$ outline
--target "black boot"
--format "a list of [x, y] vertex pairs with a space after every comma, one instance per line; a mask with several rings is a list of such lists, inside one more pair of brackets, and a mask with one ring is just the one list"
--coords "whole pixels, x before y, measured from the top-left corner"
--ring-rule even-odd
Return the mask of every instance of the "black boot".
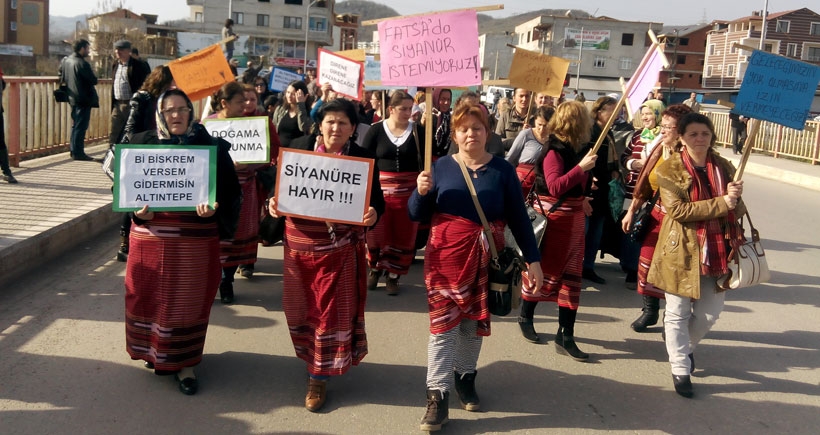
[[631, 324], [632, 329], [638, 332], [643, 332], [650, 326], [657, 324], [659, 316], [659, 299], [655, 297], [647, 295], [643, 295], [643, 307], [641, 316]]
[[420, 427], [421, 431], [436, 431], [440, 430], [442, 426], [448, 422], [448, 410], [449, 392], [442, 393], [438, 390], [428, 390], [426, 394], [427, 396], [427, 405], [426, 412], [421, 422]]
[[8, 156], [8, 148], [3, 148], [0, 152], [0, 168], [2, 171], [4, 180], [11, 184], [19, 183], [12, 174], [10, 168], [10, 164]]
[[559, 328], [555, 338], [555, 345], [557, 353], [563, 355], [568, 355], [573, 359], [580, 362], [586, 362], [590, 358], [588, 354], [581, 351], [577, 346], [572, 335], [566, 334], [563, 330], [563, 328]]
[[463, 408], [468, 411], [475, 412], [480, 410], [480, 400], [475, 389], [475, 380], [477, 372], [461, 374], [454, 372], [455, 378], [455, 388]]
[[234, 302], [233, 282], [228, 280], [227, 278], [223, 278], [222, 282], [221, 282], [219, 287], [220, 299], [223, 304], [230, 304]]
[[534, 302], [523, 300], [521, 304], [520, 314], [518, 318], [518, 323], [524, 338], [531, 343], [539, 343], [539, 337], [534, 329], [534, 325], [533, 321], [534, 317], [534, 312], [537, 302]]
[[117, 253], [117, 261], [123, 262], [127, 262], [129, 250], [129, 236], [121, 232], [121, 244], [119, 249]]

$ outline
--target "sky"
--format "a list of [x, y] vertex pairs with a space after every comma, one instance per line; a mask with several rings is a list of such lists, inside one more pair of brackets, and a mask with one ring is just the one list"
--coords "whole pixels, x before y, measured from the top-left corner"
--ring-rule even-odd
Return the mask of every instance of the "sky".
[[[447, 9], [474, 7], [485, 5], [505, 4], [505, 9], [490, 14], [496, 17], [504, 17], [521, 13], [540, 8], [538, 5], [555, 9], [578, 7], [597, 16], [606, 16], [622, 20], [660, 22], [673, 25], [694, 24], [702, 21], [705, 13], [707, 21], [718, 19], [733, 19], [750, 15], [753, 10], [761, 10], [764, 6], [764, 0], [693, 0], [669, 2], [654, 0], [601, 0], [567, 1], [511, 0], [501, 1], [479, 0], [451, 0], [443, 3], [439, 0], [420, 0], [408, 1], [381, 0], [380, 3], [387, 4], [402, 14], [414, 14], [440, 10], [444, 3]], [[123, 6], [137, 13], [159, 14], [159, 22], [190, 17], [187, 0], [122, 0]], [[101, 0], [51, 0], [51, 15], [66, 16], [97, 12]], [[772, 0], [768, 2], [770, 12], [778, 12], [808, 7], [816, 12], [820, 13], [820, 7], [816, 6], [812, 9], [808, 0]]]

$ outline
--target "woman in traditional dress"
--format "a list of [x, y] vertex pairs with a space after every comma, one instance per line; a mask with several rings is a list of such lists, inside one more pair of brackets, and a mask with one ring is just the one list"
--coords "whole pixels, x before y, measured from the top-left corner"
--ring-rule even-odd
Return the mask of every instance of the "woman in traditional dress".
[[220, 279], [219, 240], [233, 237], [241, 203], [241, 191], [229, 152], [230, 145], [224, 141], [215, 139], [192, 117], [193, 105], [181, 90], [169, 90], [160, 97], [157, 104], [157, 129], [136, 134], [131, 141], [138, 144], [159, 144], [169, 148], [176, 145], [217, 147], [216, 202], [213, 209], [206, 204], [199, 204], [193, 212], [154, 212], [147, 205], [132, 214], [134, 223], [130, 237], [130, 253], [126, 269], [126, 347], [131, 358], [145, 360], [145, 366], [159, 375], [175, 374], [182, 392], [189, 395], [197, 393], [198, 383], [193, 368], [201, 361], [210, 312]]
[[592, 122], [589, 112], [582, 102], [569, 101], [559, 105], [548, 126], [551, 132], [548, 151], [536, 166], [535, 192], [540, 198], [533, 205], [544, 213], [556, 206], [548, 216], [548, 224], [541, 244], [541, 264], [544, 274], [543, 286], [522, 289], [522, 304], [518, 322], [524, 336], [529, 341], [536, 343], [539, 339], [533, 327], [534, 311], [539, 301], [557, 301], [559, 326], [555, 339], [556, 351], [579, 361], [586, 361], [589, 356], [578, 348], [574, 340], [574, 330], [581, 290], [581, 279], [584, 244], [585, 215], [589, 215], [591, 211], [586, 193], [589, 180], [589, 172], [594, 166], [598, 156], [591, 154], [581, 154], [589, 140]]
[[[485, 143], [490, 130], [487, 114], [477, 106], [465, 104], [457, 107], [452, 119], [453, 138], [459, 149], [457, 154], [440, 158], [433, 164], [432, 169], [421, 173], [408, 205], [412, 219], [418, 221], [431, 219], [432, 224], [425, 257], [425, 278], [430, 319], [430, 336], [428, 344], [427, 393], [427, 410], [419, 428], [428, 431], [439, 430], [448, 420], [449, 393], [454, 386], [464, 410], [478, 411], [481, 405], [475, 389], [476, 370], [483, 337], [490, 335], [490, 315], [487, 304], [489, 251], [488, 242], [503, 248], [505, 223], [509, 225], [528, 262], [527, 271], [533, 285], [540, 286], [543, 279], [538, 250], [521, 193], [521, 188], [513, 168], [501, 158], [486, 152]], [[466, 165], [484, 213], [492, 228], [493, 240], [486, 240], [480, 219], [460, 167], [459, 160]]]
[[[357, 365], [368, 352], [365, 329], [364, 310], [366, 298], [367, 265], [365, 241], [365, 230], [375, 224], [384, 211], [385, 205], [379, 182], [379, 171], [375, 166], [370, 188], [370, 203], [362, 219], [362, 226], [286, 217], [284, 259], [283, 307], [297, 356], [307, 363], [308, 385], [305, 406], [309, 411], [316, 412], [325, 404], [328, 378], [346, 373], [352, 365]], [[373, 154], [354, 144], [358, 112], [354, 104], [344, 99], [336, 99], [323, 105], [320, 111], [319, 133], [292, 141], [291, 148], [330, 154], [375, 159]], [[272, 216], [278, 216], [275, 199], [269, 202], [269, 211]]]
[[743, 181], [732, 182], [735, 171], [732, 164], [714, 151], [716, 136], [712, 121], [702, 114], [691, 113], [684, 116], [677, 124], [677, 130], [684, 147], [654, 170], [666, 214], [659, 231], [658, 244], [646, 279], [666, 292], [666, 306], [664, 322], [665, 339], [675, 390], [681, 396], [692, 397], [693, 393], [690, 374], [694, 369], [694, 349], [716, 322], [723, 309], [725, 293], [717, 286], [717, 278], [727, 273], [729, 252], [742, 243], [743, 236], [736, 219], [746, 212], [742, 199]]
[[516, 168], [517, 175], [522, 185], [522, 190], [525, 197], [527, 196], [532, 188], [535, 178], [535, 165], [548, 143], [550, 133], [549, 131], [548, 124], [555, 111], [554, 107], [542, 106], [536, 109], [535, 115], [529, 123], [534, 126], [531, 128], [523, 129], [518, 135], [514, 141], [512, 146], [507, 154], [506, 159], [509, 162]]
[[272, 116], [272, 120], [278, 132], [281, 145], [284, 147], [288, 147], [293, 139], [301, 137], [311, 133], [312, 122], [310, 118], [308, 107], [308, 92], [306, 84], [301, 81], [292, 81], [286, 89], [282, 104], [276, 107]]
[[371, 125], [384, 120], [383, 100], [385, 96], [384, 91], [377, 90], [371, 93], [370, 100], [369, 100], [371, 108], [366, 113], [363, 122]]
[[[642, 128], [635, 130], [631, 140], [627, 145], [620, 158], [621, 163], [628, 172], [624, 184], [627, 199], [631, 199], [640, 171], [646, 162], [643, 153], [643, 148], [653, 142], [660, 133], [661, 114], [665, 108], [664, 104], [659, 100], [649, 99], [640, 106], [640, 117]], [[637, 289], [637, 276], [638, 260], [640, 252], [640, 244], [630, 241], [628, 237], [624, 237], [621, 252], [620, 261], [622, 269], [626, 272], [625, 286], [629, 289]]]
[[630, 326], [637, 332], [645, 332], [648, 326], [656, 325], [659, 318], [659, 311], [660, 299], [664, 299], [664, 291], [647, 282], [647, 276], [658, 239], [658, 234], [665, 214], [665, 210], [659, 197], [657, 181], [656, 168], [680, 149], [680, 136], [677, 131], [677, 125], [681, 118], [691, 112], [691, 108], [682, 104], [677, 104], [669, 107], [661, 114], [661, 140], [650, 143], [642, 152], [644, 163], [636, 182], [633, 198], [628, 210], [621, 223], [624, 233], [628, 232], [632, 224], [634, 213], [653, 197], [656, 199], [654, 207], [646, 222], [645, 236], [641, 245], [637, 276], [638, 280], [637, 292], [642, 295], [643, 303], [642, 313]]
[[448, 155], [451, 142], [450, 127], [451, 129], [451, 114], [452, 92], [450, 89], [442, 88], [436, 88], [433, 93], [433, 105], [432, 112], [434, 116], [433, 120], [434, 124], [433, 131], [433, 159]]
[[367, 233], [368, 262], [369, 272], [367, 285], [369, 290], [375, 289], [382, 274], [387, 274], [386, 291], [388, 295], [397, 295], [399, 291], [398, 283], [400, 276], [407, 274], [414, 257], [417, 223], [410, 220], [407, 208], [407, 202], [410, 195], [416, 187], [416, 179], [423, 166], [423, 134], [410, 119], [413, 102], [412, 97], [403, 91], [396, 91], [392, 95], [388, 105], [389, 116], [385, 121], [374, 123], [365, 135], [362, 147], [375, 154], [380, 176], [380, 182], [386, 203], [385, 212], [376, 226]]

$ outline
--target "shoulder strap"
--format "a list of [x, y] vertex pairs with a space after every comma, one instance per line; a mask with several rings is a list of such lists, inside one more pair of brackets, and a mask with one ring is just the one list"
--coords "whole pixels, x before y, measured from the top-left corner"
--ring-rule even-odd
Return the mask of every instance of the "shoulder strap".
[[453, 155], [460, 168], [472, 198], [473, 202], [482, 224], [484, 233], [487, 238], [493, 261], [497, 261], [498, 257], [498, 253], [493, 238], [491, 229], [478, 199], [473, 183], [469, 176], [466, 166], [457, 154]]
[[424, 157], [422, 154], [421, 149], [419, 143], [417, 127], [416, 123], [414, 121], [413, 126], [413, 130], [412, 134], [416, 145], [417, 157], [417, 162], [419, 166], [420, 171], [424, 169]]

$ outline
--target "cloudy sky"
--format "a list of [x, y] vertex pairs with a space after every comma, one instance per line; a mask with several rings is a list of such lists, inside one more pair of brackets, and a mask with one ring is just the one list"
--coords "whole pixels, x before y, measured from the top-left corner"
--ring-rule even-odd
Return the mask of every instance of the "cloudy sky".
[[[764, 6], [764, 0], [693, 0], [669, 2], [663, 2], [656, 0], [602, 0], [566, 1], [562, 0], [543, 2], [528, 0], [491, 1], [487, 0], [451, 0], [443, 3], [439, 0], [420, 0], [408, 1], [382, 0], [381, 3], [389, 5], [402, 14], [413, 14], [439, 10], [444, 3], [448, 9], [474, 7], [485, 5], [505, 4], [505, 9], [491, 14], [499, 18], [529, 11], [539, 7], [533, 5], [542, 4], [546, 7], [560, 9], [576, 7], [580, 4], [587, 11], [597, 16], [607, 16], [623, 20], [663, 22], [665, 24], [693, 24], [701, 21], [705, 13], [706, 20], [723, 19], [732, 19], [752, 14], [752, 10], [761, 10]], [[186, 0], [121, 0], [125, 7], [139, 13], [158, 14], [160, 21], [189, 17], [189, 10]], [[51, 5], [51, 15], [72, 16], [85, 13], [99, 12], [100, 0], [52, 0]], [[770, 0], [769, 5], [769, 12], [776, 12], [797, 9], [808, 6], [811, 2], [804, 0]], [[815, 7], [814, 11], [820, 13], [820, 7]]]

